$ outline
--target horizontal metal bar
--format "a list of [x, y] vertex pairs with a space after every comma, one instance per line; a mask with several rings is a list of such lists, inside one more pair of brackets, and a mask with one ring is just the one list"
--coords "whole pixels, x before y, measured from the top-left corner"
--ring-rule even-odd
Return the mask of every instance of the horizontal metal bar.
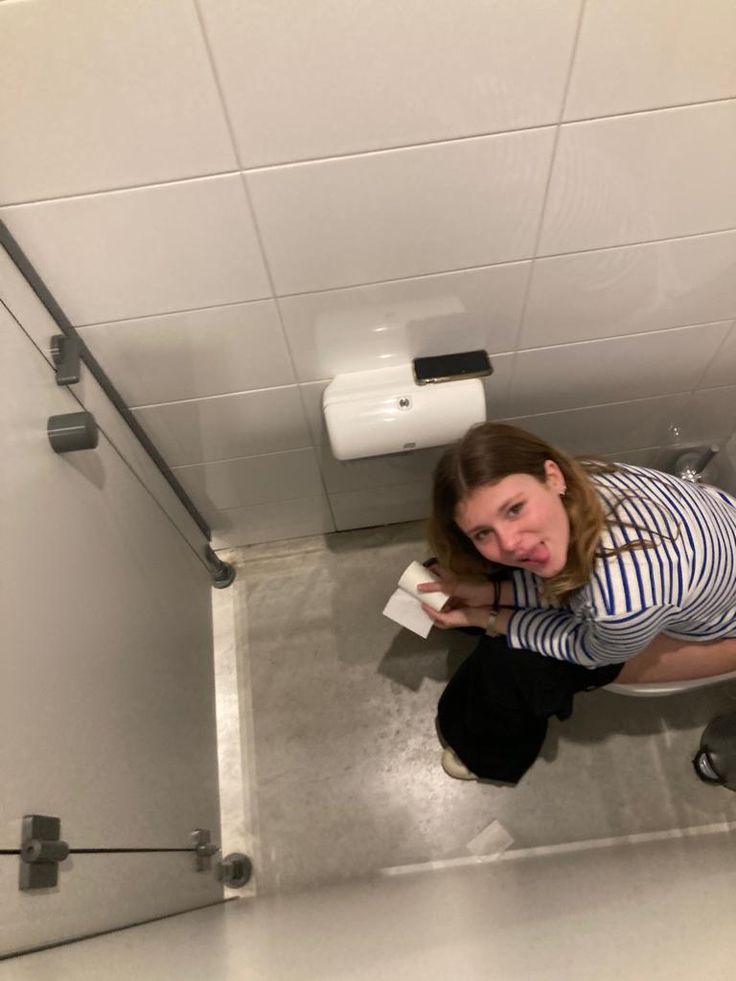
[[[190, 852], [194, 854], [197, 848], [69, 848], [69, 855], [121, 855], [126, 854], [137, 855], [143, 852]], [[0, 855], [20, 855], [21, 853], [19, 848], [0, 848]]]
[[195, 853], [197, 849], [191, 848], [102, 848], [86, 849], [70, 848], [69, 854], [110, 854], [135, 853], [183, 852]]

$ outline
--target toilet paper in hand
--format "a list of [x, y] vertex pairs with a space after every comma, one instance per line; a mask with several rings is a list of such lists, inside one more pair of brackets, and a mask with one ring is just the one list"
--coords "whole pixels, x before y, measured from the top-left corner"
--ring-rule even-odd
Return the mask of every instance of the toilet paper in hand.
[[420, 563], [414, 561], [407, 568], [399, 579], [398, 588], [392, 595], [382, 612], [387, 617], [426, 639], [434, 623], [420, 605], [424, 603], [436, 610], [441, 610], [448, 600], [449, 596], [441, 591], [427, 594], [418, 592], [417, 587], [419, 583], [440, 580]]

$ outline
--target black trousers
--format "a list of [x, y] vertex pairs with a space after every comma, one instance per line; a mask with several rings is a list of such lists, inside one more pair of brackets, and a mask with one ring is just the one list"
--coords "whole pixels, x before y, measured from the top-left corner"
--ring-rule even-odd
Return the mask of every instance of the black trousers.
[[516, 784], [536, 759], [546, 736], [548, 718], [554, 715], [562, 721], [572, 714], [574, 694], [592, 690], [612, 682], [621, 670], [622, 664], [590, 669], [536, 653], [508, 647], [504, 637], [490, 638], [484, 635], [473, 652], [464, 662], [449, 682], [439, 701], [437, 723], [441, 737], [474, 774], [481, 778]]

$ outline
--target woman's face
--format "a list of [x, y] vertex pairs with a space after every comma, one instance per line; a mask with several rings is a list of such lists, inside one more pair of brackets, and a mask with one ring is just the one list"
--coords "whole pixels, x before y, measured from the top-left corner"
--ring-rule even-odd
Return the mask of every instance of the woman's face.
[[559, 573], [566, 564], [570, 533], [569, 519], [561, 498], [565, 485], [563, 474], [553, 461], [547, 460], [545, 464], [545, 481], [526, 474], [513, 474], [491, 485], [487, 485], [474, 491], [458, 505], [455, 516], [456, 524], [484, 557], [492, 562], [526, 569], [543, 578], [549, 578]]

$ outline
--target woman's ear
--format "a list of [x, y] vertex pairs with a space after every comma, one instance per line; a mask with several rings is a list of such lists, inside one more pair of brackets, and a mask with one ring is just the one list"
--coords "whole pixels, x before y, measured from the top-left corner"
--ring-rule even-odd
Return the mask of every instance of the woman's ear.
[[566, 489], [566, 482], [563, 474], [557, 463], [550, 459], [547, 459], [544, 464], [545, 476], [545, 482], [548, 488], [558, 494], [563, 495]]

